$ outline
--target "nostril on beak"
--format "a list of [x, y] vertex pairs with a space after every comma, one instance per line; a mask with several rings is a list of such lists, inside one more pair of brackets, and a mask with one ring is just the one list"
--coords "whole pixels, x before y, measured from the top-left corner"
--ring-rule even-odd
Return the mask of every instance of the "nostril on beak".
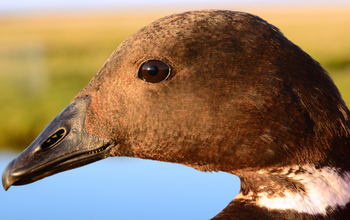
[[43, 142], [40, 147], [43, 150], [45, 150], [54, 146], [61, 142], [67, 135], [67, 133], [65, 129], [62, 128], [58, 130]]

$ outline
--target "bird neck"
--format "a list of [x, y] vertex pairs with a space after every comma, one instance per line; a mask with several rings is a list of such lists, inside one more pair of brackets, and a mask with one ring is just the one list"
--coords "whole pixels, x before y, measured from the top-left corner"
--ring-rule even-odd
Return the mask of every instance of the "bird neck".
[[255, 215], [260, 217], [266, 215], [266, 218], [273, 219], [280, 219], [289, 216], [310, 217], [317, 219], [322, 219], [326, 216], [335, 215], [336, 219], [350, 219], [350, 172], [346, 172], [336, 168], [328, 167], [317, 168], [311, 164], [306, 166], [296, 166], [279, 168], [245, 172], [240, 173], [241, 183], [241, 191], [227, 207], [215, 219], [226, 219], [224, 218], [218, 218], [228, 214], [235, 216], [242, 214], [246, 218]]

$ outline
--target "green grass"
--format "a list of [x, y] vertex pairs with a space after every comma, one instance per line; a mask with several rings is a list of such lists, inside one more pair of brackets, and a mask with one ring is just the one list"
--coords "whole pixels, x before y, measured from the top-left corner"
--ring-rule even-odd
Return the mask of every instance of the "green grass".
[[[151, 15], [130, 13], [126, 14], [117, 13], [81, 14], [23, 16], [13, 17], [0, 17], [0, 122], [0, 148], [10, 147], [20, 149], [27, 147], [43, 129], [70, 101], [90, 80], [96, 73], [108, 57], [124, 39], [140, 28], [166, 14]], [[325, 10], [313, 10], [305, 11], [295, 10], [283, 11], [277, 10], [265, 11], [253, 10], [252, 13], [256, 14], [278, 27], [291, 40], [302, 48], [322, 64], [331, 74], [342, 93], [346, 102], [350, 104], [350, 42], [347, 38], [350, 34], [350, 18], [348, 14], [349, 9], [329, 9]]]

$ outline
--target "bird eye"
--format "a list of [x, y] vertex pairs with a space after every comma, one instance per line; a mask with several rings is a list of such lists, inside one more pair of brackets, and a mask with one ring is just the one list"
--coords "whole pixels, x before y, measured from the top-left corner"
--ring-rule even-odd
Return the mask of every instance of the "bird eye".
[[158, 83], [163, 81], [169, 77], [170, 73], [170, 69], [168, 65], [161, 61], [157, 60], [151, 60], [146, 62], [140, 67], [139, 74], [139, 78], [147, 82], [152, 83]]

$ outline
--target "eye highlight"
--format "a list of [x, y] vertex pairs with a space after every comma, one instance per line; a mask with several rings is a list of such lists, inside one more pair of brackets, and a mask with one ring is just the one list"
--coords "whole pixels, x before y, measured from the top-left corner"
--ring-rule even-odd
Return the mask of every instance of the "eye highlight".
[[152, 83], [157, 83], [161, 82], [165, 80], [169, 77], [170, 73], [170, 69], [168, 65], [161, 61], [157, 60], [150, 60], [141, 65], [140, 69], [139, 70], [139, 78], [147, 82]]

